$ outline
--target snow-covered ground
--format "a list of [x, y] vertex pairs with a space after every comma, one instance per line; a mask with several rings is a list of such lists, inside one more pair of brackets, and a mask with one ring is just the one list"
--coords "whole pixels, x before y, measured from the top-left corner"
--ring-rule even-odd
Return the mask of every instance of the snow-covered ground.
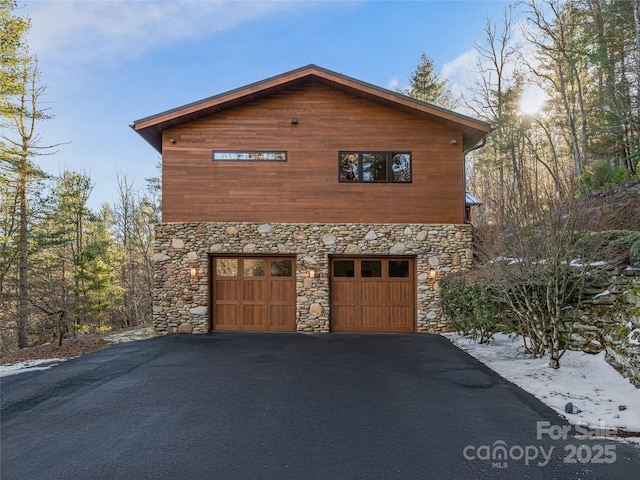
[[130, 341], [141, 340], [150, 338], [155, 337], [154, 328], [150, 326], [151, 327], [138, 328], [124, 331], [104, 336], [104, 340], [113, 344], [121, 343]]
[[[63, 361], [68, 360], [68, 358], [53, 358], [47, 359], [32, 360], [5, 365], [0, 365], [0, 378], [10, 375], [32, 371], [45, 370], [54, 366]], [[108, 342], [114, 344], [150, 338], [154, 336], [153, 327], [146, 327], [119, 332], [102, 337]]]
[[[640, 391], [605, 361], [604, 352], [595, 355], [572, 351], [567, 351], [560, 361], [560, 368], [555, 370], [548, 367], [548, 358], [531, 358], [525, 355], [521, 338], [498, 333], [490, 345], [481, 345], [469, 338], [456, 333], [446, 333], [446, 337], [457, 346], [482, 362], [503, 377], [532, 394], [556, 411], [574, 425], [582, 425], [591, 429], [613, 429], [631, 432], [640, 432]], [[581, 412], [573, 414], [565, 412], [566, 403], [572, 403]], [[640, 442], [640, 436], [628, 439]]]
[[0, 378], [7, 376], [30, 371], [46, 370], [46, 369], [50, 368], [67, 359], [63, 358], [53, 358], [51, 359], [43, 359], [20, 362], [14, 364], [0, 365]]

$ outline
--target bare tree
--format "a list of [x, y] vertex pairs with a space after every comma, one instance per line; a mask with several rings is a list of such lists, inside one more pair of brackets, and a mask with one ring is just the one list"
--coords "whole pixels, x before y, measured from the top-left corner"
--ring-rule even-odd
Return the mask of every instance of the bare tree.
[[576, 1], [563, 2], [556, 0], [546, 0], [542, 2], [531, 0], [526, 3], [528, 23], [534, 28], [525, 31], [525, 39], [534, 46], [537, 53], [536, 63], [527, 62], [530, 70], [546, 85], [546, 91], [557, 104], [564, 116], [564, 124], [573, 157], [575, 175], [580, 176], [587, 161], [589, 134], [589, 126], [585, 92], [589, 67], [585, 53], [584, 47], [580, 45], [584, 12], [576, 7]]
[[[471, 89], [471, 96], [463, 99], [466, 105], [479, 117], [491, 123], [495, 128], [488, 145], [475, 156], [479, 165], [477, 171], [482, 171], [483, 163], [489, 176], [493, 176], [493, 171], [497, 172], [497, 193], [488, 187], [484, 190], [488, 193], [490, 189], [494, 194], [485, 195], [486, 201], [493, 209], [498, 219], [504, 217], [507, 211], [506, 200], [507, 179], [510, 162], [505, 154], [509, 149], [511, 123], [505, 116], [508, 91], [514, 88], [514, 79], [510, 74], [514, 68], [515, 52], [512, 35], [513, 17], [513, 9], [505, 9], [504, 15], [499, 25], [491, 19], [487, 19], [484, 27], [485, 39], [484, 43], [475, 45], [479, 58], [477, 66], [479, 80]], [[496, 196], [498, 201], [492, 201]]]
[[[118, 315], [122, 327], [149, 323], [151, 319], [153, 276], [152, 248], [153, 236], [153, 225], [157, 220], [158, 212], [153, 201], [146, 196], [142, 196], [135, 190], [133, 182], [124, 175], [118, 174], [118, 196], [111, 210], [113, 217], [113, 229], [121, 250], [119, 273], [119, 283], [125, 293]], [[153, 187], [150, 193], [155, 194]]]
[[542, 192], [545, 208], [528, 210], [526, 215], [515, 217], [492, 241], [483, 243], [483, 252], [489, 274], [491, 288], [499, 302], [507, 305], [507, 311], [513, 316], [528, 351], [535, 355], [548, 354], [550, 367], [559, 368], [561, 358], [567, 347], [563, 340], [570, 332], [584, 298], [583, 290], [597, 249], [589, 241], [589, 233], [584, 224], [579, 224], [578, 203], [572, 199], [559, 200], [554, 192]]

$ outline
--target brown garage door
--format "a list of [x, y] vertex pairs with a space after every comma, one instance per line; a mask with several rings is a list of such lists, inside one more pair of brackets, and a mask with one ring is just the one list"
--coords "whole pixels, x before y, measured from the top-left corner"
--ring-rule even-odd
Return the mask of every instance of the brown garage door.
[[414, 258], [398, 257], [371, 257], [369, 258], [334, 258], [331, 262], [331, 330], [337, 332], [415, 332], [415, 262]]
[[212, 257], [212, 289], [211, 296], [213, 304], [211, 321], [213, 330], [276, 331], [296, 331], [296, 304], [295, 259], [291, 257]]

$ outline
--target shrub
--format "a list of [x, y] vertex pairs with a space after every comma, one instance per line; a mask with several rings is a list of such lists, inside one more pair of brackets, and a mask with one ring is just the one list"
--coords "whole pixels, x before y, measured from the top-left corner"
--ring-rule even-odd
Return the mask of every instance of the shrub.
[[640, 237], [638, 240], [631, 245], [630, 252], [630, 265], [634, 267], [640, 268]]
[[90, 331], [90, 326], [87, 324], [82, 323], [84, 324], [72, 324], [71, 326], [72, 330], [76, 333], [83, 334], [88, 334]]
[[447, 277], [441, 281], [441, 301], [444, 314], [449, 318], [449, 325], [451, 329], [469, 336], [480, 343], [488, 343], [501, 325], [502, 315], [492, 300], [490, 289], [479, 281], [472, 281], [468, 275], [460, 274]]
[[112, 330], [112, 326], [103, 325], [99, 325], [87, 323], [83, 323], [81, 324], [75, 324], [71, 325], [72, 330], [79, 334], [99, 333], [103, 333], [108, 332]]
[[579, 190], [584, 193], [600, 190], [612, 187], [620, 183], [638, 177], [633, 175], [627, 168], [614, 166], [606, 161], [600, 161], [596, 165], [586, 168], [580, 178]]

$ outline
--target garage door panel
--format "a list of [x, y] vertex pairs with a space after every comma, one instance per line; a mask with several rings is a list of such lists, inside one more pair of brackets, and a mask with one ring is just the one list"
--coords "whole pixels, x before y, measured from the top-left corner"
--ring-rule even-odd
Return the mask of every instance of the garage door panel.
[[271, 280], [270, 285], [270, 302], [278, 304], [280, 303], [291, 304], [293, 299], [295, 299], [295, 285], [292, 281]]
[[391, 331], [408, 332], [413, 331], [413, 323], [414, 322], [413, 307], [392, 306], [389, 309], [389, 313], [388, 318], [389, 322], [388, 326]]
[[215, 317], [218, 321], [218, 326], [223, 327], [228, 330], [237, 330], [238, 327], [235, 321], [238, 315], [238, 306], [235, 304], [218, 304], [215, 308], [214, 313]]
[[381, 281], [374, 282], [368, 281], [363, 281], [361, 284], [361, 305], [366, 305], [385, 306], [385, 301], [386, 283]]
[[249, 328], [253, 330], [263, 330], [267, 328], [266, 319], [266, 305], [250, 305], [244, 304], [242, 308], [242, 312], [243, 316], [242, 320], [242, 324], [245, 329]]
[[359, 285], [352, 281], [337, 281], [333, 283], [332, 295], [333, 301], [337, 304], [352, 303], [354, 298], [359, 298]]
[[354, 320], [360, 316], [359, 309], [361, 307], [352, 306], [354, 305], [346, 306], [334, 305], [331, 310], [331, 326], [333, 331], [338, 332], [350, 332], [357, 331], [358, 328]]
[[240, 289], [238, 287], [238, 282], [231, 280], [224, 280], [220, 281], [216, 281], [214, 287], [218, 293], [219, 299], [222, 301], [235, 301], [239, 300]]
[[385, 330], [387, 313], [385, 306], [362, 306], [361, 308], [361, 318], [360, 325], [363, 330], [374, 331], [381, 331]]
[[272, 305], [270, 307], [270, 312], [269, 317], [271, 330], [282, 331], [290, 331], [290, 319], [295, 317], [295, 307], [292, 305]]
[[266, 285], [264, 280], [257, 281], [255, 280], [245, 280], [243, 283], [243, 302], [253, 302], [258, 301], [262, 302], [266, 301], [265, 295], [266, 293]]
[[408, 282], [389, 282], [387, 292], [388, 304], [391, 306], [400, 305], [413, 306], [413, 285]]

